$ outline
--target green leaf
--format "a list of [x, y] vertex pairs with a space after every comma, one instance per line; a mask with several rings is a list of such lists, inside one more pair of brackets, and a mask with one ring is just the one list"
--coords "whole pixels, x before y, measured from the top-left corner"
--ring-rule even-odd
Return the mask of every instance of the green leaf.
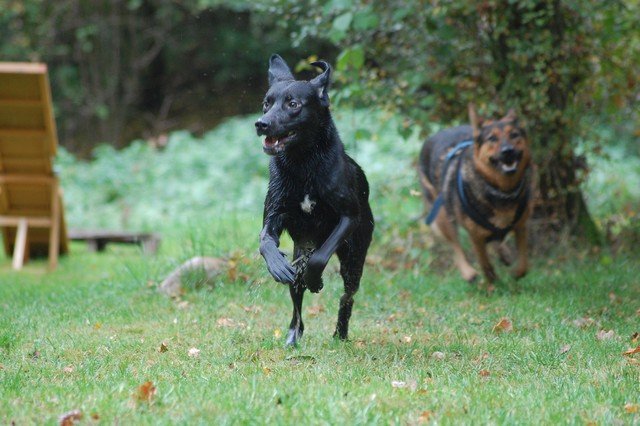
[[357, 70], [361, 69], [364, 64], [365, 58], [364, 48], [360, 45], [355, 45], [350, 48], [343, 50], [340, 54], [337, 59], [336, 65], [337, 69], [343, 71], [351, 68]]
[[348, 30], [351, 23], [353, 19], [353, 13], [348, 12], [343, 14], [336, 17], [333, 22], [333, 27], [336, 31], [340, 31], [345, 32]]

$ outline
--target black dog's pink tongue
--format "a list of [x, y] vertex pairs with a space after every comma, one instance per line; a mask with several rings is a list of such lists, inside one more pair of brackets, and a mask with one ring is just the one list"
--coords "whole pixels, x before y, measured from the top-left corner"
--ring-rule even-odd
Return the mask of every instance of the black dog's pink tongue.
[[275, 142], [274, 138], [270, 136], [266, 136], [264, 141], [264, 145], [269, 146], [274, 144]]

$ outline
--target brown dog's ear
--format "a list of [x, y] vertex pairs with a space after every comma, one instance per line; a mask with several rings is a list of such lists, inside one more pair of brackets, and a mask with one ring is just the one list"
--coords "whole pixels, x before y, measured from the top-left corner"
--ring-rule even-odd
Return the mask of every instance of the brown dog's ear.
[[470, 123], [473, 131], [474, 140], [477, 140], [480, 134], [480, 132], [484, 119], [477, 114], [474, 103], [468, 103], [468, 111]]

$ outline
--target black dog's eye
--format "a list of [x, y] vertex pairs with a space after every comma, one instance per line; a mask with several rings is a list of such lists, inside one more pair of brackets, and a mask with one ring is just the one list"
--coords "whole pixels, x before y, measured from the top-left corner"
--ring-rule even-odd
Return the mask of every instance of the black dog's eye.
[[269, 107], [269, 103], [268, 101], [264, 101], [262, 105], [263, 106], [263, 110], [266, 111]]
[[297, 101], [291, 100], [288, 104], [289, 108], [290, 108], [294, 109], [299, 107], [300, 105]]

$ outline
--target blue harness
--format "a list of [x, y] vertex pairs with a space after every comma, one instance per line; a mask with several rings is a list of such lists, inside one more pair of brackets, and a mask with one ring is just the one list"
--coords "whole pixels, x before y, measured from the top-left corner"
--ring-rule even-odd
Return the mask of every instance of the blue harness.
[[[456, 173], [456, 183], [457, 193], [460, 200], [462, 209], [466, 215], [470, 217], [477, 224], [491, 232], [485, 241], [501, 241], [512, 230], [514, 225], [519, 221], [526, 209], [530, 195], [528, 185], [525, 189], [525, 179], [522, 179], [518, 188], [514, 193], [514, 197], [517, 197], [525, 190], [525, 194], [518, 205], [514, 218], [510, 225], [504, 228], [499, 228], [494, 225], [485, 217], [481, 214], [470, 204], [466, 195], [465, 187], [461, 171], [461, 153], [467, 148], [472, 145], [473, 141], [470, 140], [459, 143], [446, 155], [440, 179], [444, 179], [446, 172], [454, 157], [460, 153]], [[424, 221], [429, 225], [434, 221], [438, 214], [440, 209], [444, 203], [444, 199], [441, 192], [435, 200], [431, 211]]]

